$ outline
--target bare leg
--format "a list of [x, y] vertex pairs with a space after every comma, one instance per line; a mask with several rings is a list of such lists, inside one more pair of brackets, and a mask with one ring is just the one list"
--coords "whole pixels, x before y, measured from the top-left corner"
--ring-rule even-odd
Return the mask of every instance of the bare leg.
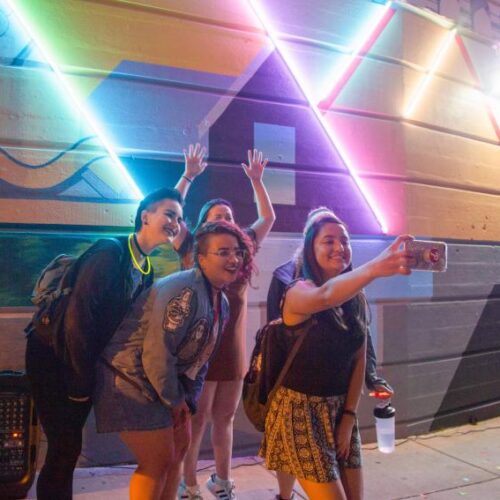
[[223, 480], [230, 480], [230, 473], [232, 453], [233, 437], [233, 424], [236, 411], [241, 395], [243, 380], [236, 380], [232, 381], [218, 381], [212, 408], [212, 425], [211, 436], [212, 444], [216, 466], [216, 473], [219, 478]]
[[167, 470], [166, 479], [161, 497], [161, 500], [177, 500], [177, 493], [181, 477], [181, 472], [182, 462], [189, 447], [191, 434], [191, 419], [189, 418], [183, 426], [174, 429], [174, 448], [175, 446], [174, 460]]
[[202, 440], [207, 423], [211, 418], [211, 410], [217, 386], [217, 382], [205, 381], [198, 405], [197, 413], [191, 417], [192, 431], [191, 443], [184, 458], [184, 477], [185, 481], [188, 486], [193, 486], [197, 484], [197, 464], [199, 452]]
[[318, 483], [303, 479], [298, 479], [299, 482], [310, 500], [347, 500], [342, 484], [340, 480], [327, 483]]
[[128, 431], [120, 433], [120, 437], [129, 448], [137, 459], [138, 465], [132, 476], [129, 489], [130, 493], [130, 500], [159, 500], [166, 478], [166, 474], [169, 467], [174, 464], [175, 453], [174, 436], [173, 427], [163, 429], [148, 431]]
[[342, 484], [346, 494], [348, 500], [362, 500], [363, 496], [363, 477], [361, 468], [356, 469], [350, 468], [341, 468], [341, 478]]
[[280, 471], [276, 471], [279, 488], [279, 494], [282, 499], [290, 499], [291, 495], [292, 495], [295, 482], [295, 478], [293, 475]]

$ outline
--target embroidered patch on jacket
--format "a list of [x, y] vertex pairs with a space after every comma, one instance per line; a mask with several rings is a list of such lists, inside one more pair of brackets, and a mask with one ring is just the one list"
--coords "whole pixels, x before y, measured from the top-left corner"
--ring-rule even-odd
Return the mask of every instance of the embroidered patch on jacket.
[[187, 333], [177, 348], [177, 360], [180, 365], [184, 365], [193, 363], [198, 358], [205, 347], [210, 336], [210, 331], [208, 321], [206, 318], [200, 318]]
[[163, 323], [164, 330], [174, 333], [178, 328], [182, 326], [184, 322], [190, 313], [191, 307], [191, 301], [194, 291], [189, 288], [184, 288], [179, 295], [171, 299], [166, 306]]

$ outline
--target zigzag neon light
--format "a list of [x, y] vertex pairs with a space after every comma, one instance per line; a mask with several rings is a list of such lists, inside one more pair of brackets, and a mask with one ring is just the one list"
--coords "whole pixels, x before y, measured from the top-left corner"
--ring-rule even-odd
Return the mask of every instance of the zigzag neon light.
[[388, 226], [383, 216], [371, 194], [364, 184], [354, 167], [345, 149], [332, 129], [326, 121], [321, 111], [316, 105], [316, 101], [307, 90], [307, 86], [302, 79], [298, 70], [293, 61], [293, 58], [289, 56], [278, 39], [276, 32], [268, 17], [260, 6], [256, 0], [248, 0], [248, 2], [258, 18], [276, 49], [285, 63], [309, 104], [311, 108], [325, 132], [341, 157], [345, 165], [359, 190], [366, 201], [381, 228], [383, 233], [388, 233]]
[[131, 190], [132, 195], [137, 199], [143, 198], [143, 194], [135, 183], [125, 167], [121, 162], [108, 139], [91, 114], [82, 104], [75, 94], [71, 86], [67, 81], [63, 73], [59, 70], [58, 66], [41, 42], [41, 38], [36, 33], [32, 26], [29, 25], [15, 1], [11, 0], [6, 0], [7, 4], [16, 16], [19, 22], [28, 35], [34, 42], [48, 64], [58, 79], [63, 89], [77, 109], [85, 119], [88, 124], [94, 133], [99, 139], [121, 174], [125, 179]]
[[404, 118], [408, 118], [412, 115], [423, 96], [427, 87], [434, 76], [450, 46], [456, 35], [457, 31], [456, 29], [451, 29], [446, 35], [437, 50], [432, 63], [429, 69], [419, 83], [416, 90], [410, 99], [408, 105], [402, 115]]
[[371, 24], [372, 28], [368, 30], [368, 35], [361, 37], [357, 46], [351, 53], [350, 57], [341, 69], [335, 69], [335, 73], [332, 77], [332, 83], [330, 93], [318, 102], [318, 107], [324, 110], [328, 110], [342, 90], [347, 82], [355, 72], [362, 60], [362, 56], [368, 53], [380, 35], [385, 29], [387, 25], [394, 15], [395, 11], [391, 6], [392, 2], [388, 2], [379, 14], [372, 20]]

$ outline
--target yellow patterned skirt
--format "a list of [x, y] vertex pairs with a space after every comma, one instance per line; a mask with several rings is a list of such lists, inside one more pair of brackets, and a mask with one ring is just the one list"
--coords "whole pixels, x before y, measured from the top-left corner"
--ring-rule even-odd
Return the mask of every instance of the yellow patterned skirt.
[[266, 467], [271, 470], [286, 472], [300, 478], [320, 483], [332, 482], [340, 478], [340, 468], [361, 468], [361, 441], [357, 421], [353, 428], [349, 455], [346, 460], [336, 458], [335, 431], [341, 417], [345, 396], [322, 397], [309, 395], [280, 387], [272, 401], [266, 420], [264, 436], [259, 455], [265, 459]]

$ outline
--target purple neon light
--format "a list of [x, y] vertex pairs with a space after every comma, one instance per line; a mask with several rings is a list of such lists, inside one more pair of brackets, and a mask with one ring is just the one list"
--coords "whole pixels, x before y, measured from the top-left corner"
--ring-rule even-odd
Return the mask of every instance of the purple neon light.
[[388, 227], [384, 217], [381, 212], [371, 193], [359, 176], [346, 150], [330, 125], [326, 121], [320, 108], [316, 105], [316, 101], [310, 94], [305, 83], [302, 78], [292, 58], [283, 47], [270, 20], [260, 5], [256, 0], [247, 0], [250, 6], [256, 15], [273, 44], [287, 66], [309, 104], [316, 117], [335, 148], [339, 154], [355, 183], [374, 215], [383, 233], [388, 233]]

